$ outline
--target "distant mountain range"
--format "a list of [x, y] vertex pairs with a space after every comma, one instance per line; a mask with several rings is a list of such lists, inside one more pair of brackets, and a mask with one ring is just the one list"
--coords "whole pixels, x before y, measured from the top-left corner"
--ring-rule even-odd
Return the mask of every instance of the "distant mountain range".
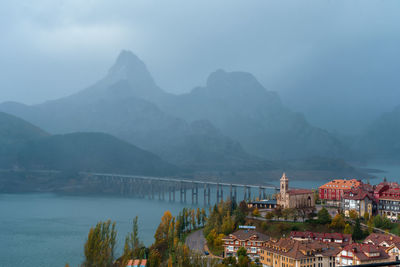
[[35, 126], [23, 120], [7, 114], [0, 112], [0, 168], [7, 169], [13, 169], [75, 171], [84, 171], [137, 174], [144, 175], [170, 175], [178, 173], [179, 168], [171, 164], [167, 163], [157, 156], [107, 134], [101, 133], [76, 133], [61, 135], [49, 135]]
[[143, 149], [153, 152], [168, 162], [187, 168], [200, 170], [255, 169], [272, 169], [277, 166], [270, 160], [302, 159], [313, 157], [342, 158], [350, 153], [346, 146], [328, 132], [310, 125], [303, 115], [293, 112], [282, 104], [277, 94], [266, 90], [250, 73], [217, 71], [209, 76], [206, 86], [196, 88], [187, 94], [179, 95], [169, 94], [158, 87], [142, 61], [129, 51], [122, 51], [106, 76], [92, 86], [68, 97], [31, 106], [9, 102], [0, 105], [0, 110], [16, 115], [54, 134], [62, 134], [74, 132], [104, 132], [125, 140]]

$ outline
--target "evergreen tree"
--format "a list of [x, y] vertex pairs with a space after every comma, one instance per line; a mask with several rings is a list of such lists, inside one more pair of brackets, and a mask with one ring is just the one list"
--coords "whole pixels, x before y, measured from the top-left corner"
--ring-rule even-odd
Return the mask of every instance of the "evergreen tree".
[[326, 208], [323, 207], [317, 214], [318, 219], [318, 223], [323, 224], [327, 224], [331, 222], [331, 216]]
[[363, 237], [363, 231], [362, 231], [359, 218], [357, 218], [355, 224], [353, 231], [353, 232], [352, 236], [353, 240], [361, 240]]

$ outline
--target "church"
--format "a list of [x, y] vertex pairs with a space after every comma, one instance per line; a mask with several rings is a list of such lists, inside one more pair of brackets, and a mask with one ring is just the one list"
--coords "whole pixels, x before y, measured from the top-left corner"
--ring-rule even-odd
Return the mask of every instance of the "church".
[[287, 178], [284, 172], [280, 180], [280, 192], [277, 196], [277, 205], [284, 209], [289, 208], [311, 208], [315, 207], [315, 199], [312, 190], [306, 189], [289, 189], [289, 179]]

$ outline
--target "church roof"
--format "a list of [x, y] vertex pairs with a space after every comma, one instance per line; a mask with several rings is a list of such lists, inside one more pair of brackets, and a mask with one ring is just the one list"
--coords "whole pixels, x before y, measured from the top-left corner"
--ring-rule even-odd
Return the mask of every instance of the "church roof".
[[312, 190], [306, 189], [291, 189], [286, 192], [290, 195], [308, 194], [311, 194], [312, 192]]

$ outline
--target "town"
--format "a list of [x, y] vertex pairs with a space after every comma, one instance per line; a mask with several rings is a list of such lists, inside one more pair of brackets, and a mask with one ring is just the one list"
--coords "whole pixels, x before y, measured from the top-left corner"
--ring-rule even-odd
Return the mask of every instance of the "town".
[[[275, 203], [270, 200], [261, 200], [247, 203], [250, 212], [252, 212], [254, 221], [264, 221], [261, 225], [261, 231], [257, 231], [252, 227], [241, 229], [223, 237], [224, 258], [237, 257], [243, 247], [252, 262], [268, 267], [282, 267], [305, 266], [329, 267], [380, 263], [398, 261], [400, 257], [400, 246], [399, 227], [397, 223], [400, 219], [400, 187], [399, 183], [383, 181], [375, 186], [355, 179], [339, 179], [333, 180], [321, 186], [315, 191], [304, 189], [289, 189], [289, 180], [284, 173], [280, 181], [280, 192], [276, 197]], [[266, 235], [264, 229], [270, 227], [268, 224], [283, 224], [283, 221], [289, 225], [292, 221], [292, 232], [284, 228], [273, 236]], [[305, 217], [315, 225], [306, 231], [298, 231], [295, 223], [301, 215], [305, 224]], [[314, 228], [325, 228], [324, 232], [311, 231]]]
[[[313, 190], [289, 187], [290, 178], [284, 173], [280, 179], [279, 190], [272, 199], [259, 199], [237, 202], [228, 198], [209, 208], [184, 208], [175, 218], [169, 211], [165, 212], [154, 236], [156, 241], [148, 249], [139, 242], [138, 217], [134, 219], [133, 230], [126, 238], [123, 255], [114, 261], [109, 257], [110, 266], [140, 267], [145, 266], [232, 266], [295, 267], [330, 267], [373, 264], [383, 264], [379, 266], [400, 265], [400, 209], [400, 184], [385, 180], [375, 185], [354, 179], [335, 179]], [[115, 225], [108, 221], [99, 224], [90, 231], [85, 247], [85, 266], [97, 266], [96, 261], [103, 263], [105, 254], [113, 255], [113, 244], [115, 244]], [[99, 250], [97, 243], [105, 236], [105, 246]]]

